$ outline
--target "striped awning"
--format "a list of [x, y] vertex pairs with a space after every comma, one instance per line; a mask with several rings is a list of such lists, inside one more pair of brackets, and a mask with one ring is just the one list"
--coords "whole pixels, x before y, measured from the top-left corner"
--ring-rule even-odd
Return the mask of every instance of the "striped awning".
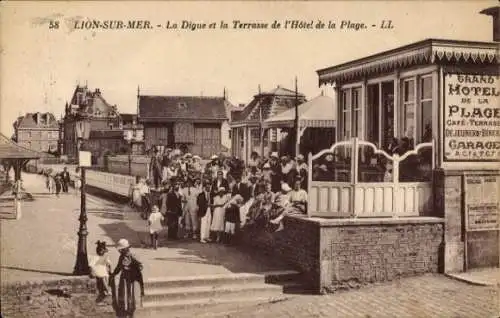
[[[313, 99], [298, 106], [299, 127], [304, 128], [308, 127], [313, 128], [330, 128], [336, 126], [336, 110], [334, 100], [330, 97], [321, 95]], [[276, 115], [264, 121], [263, 126], [265, 128], [290, 128], [294, 127], [295, 119], [295, 109], [292, 108]]]

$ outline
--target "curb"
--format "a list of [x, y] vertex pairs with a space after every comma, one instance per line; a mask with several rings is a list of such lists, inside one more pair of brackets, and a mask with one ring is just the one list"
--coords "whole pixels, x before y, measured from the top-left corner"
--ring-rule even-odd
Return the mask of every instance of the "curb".
[[500, 286], [500, 283], [488, 283], [483, 281], [479, 281], [471, 279], [464, 278], [452, 273], [445, 273], [444, 275], [449, 278], [462, 282], [466, 283], [470, 285], [479, 286]]

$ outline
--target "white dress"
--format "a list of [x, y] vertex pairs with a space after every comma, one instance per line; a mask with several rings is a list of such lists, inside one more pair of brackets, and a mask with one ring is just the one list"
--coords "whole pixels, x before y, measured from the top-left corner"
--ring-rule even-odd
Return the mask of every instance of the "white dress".
[[222, 205], [214, 208], [211, 226], [211, 230], [214, 231], [220, 231], [220, 232], [224, 231], [225, 212], [225, 208], [224, 205], [225, 205], [227, 201], [227, 197], [218, 195], [214, 197], [213, 202], [214, 205]]

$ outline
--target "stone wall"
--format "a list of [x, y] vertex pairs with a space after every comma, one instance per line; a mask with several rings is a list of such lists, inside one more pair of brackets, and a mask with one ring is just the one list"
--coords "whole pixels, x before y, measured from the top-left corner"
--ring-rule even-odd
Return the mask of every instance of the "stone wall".
[[6, 284], [1, 286], [1, 304], [0, 311], [3, 317], [93, 317], [115, 317], [114, 312], [109, 300], [96, 305], [96, 293], [95, 280], [88, 278], [67, 278], [69, 279], [51, 280]]
[[317, 293], [331, 292], [345, 285], [353, 285], [391, 280], [396, 278], [440, 271], [443, 236], [443, 219], [428, 217], [402, 219], [331, 219], [286, 217], [285, 228], [282, 232], [271, 233], [261, 230], [247, 230], [243, 232], [243, 242], [269, 254], [282, 259], [302, 272], [305, 285]]

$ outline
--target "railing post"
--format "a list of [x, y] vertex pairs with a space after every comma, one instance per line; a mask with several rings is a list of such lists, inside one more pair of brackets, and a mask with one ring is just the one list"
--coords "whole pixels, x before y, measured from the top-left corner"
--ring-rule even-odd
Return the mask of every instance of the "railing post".
[[392, 207], [393, 213], [392, 217], [398, 217], [397, 214], [396, 207], [397, 193], [399, 190], [399, 169], [400, 157], [398, 154], [394, 154], [393, 156], [393, 201]]
[[358, 139], [359, 138], [356, 137], [352, 138], [352, 146], [351, 167], [351, 201], [352, 215], [355, 219], [357, 217], [355, 203], [356, 205], [356, 187], [358, 176], [357, 177], [358, 165]]

